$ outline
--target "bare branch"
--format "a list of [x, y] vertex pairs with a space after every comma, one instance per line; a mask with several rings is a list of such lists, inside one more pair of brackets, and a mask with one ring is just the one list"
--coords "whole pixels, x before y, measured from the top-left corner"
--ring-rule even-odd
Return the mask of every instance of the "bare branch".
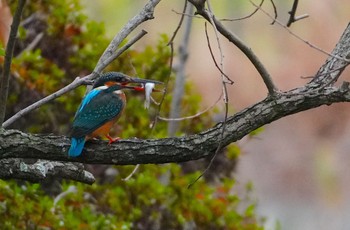
[[223, 76], [225, 76], [226, 79], [225, 79], [227, 83], [232, 84], [234, 83], [234, 81], [230, 79], [228, 75], [224, 73], [222, 69], [219, 66], [214, 56], [214, 54], [210, 45], [210, 43], [209, 36], [207, 30], [207, 26], [205, 22], [205, 30], [207, 42], [210, 53], [213, 61], [216, 67], [220, 72]]
[[97, 64], [97, 66], [98, 66], [112, 55], [116, 51], [118, 47], [125, 38], [141, 24], [146, 21], [154, 18], [153, 13], [154, 13], [154, 9], [156, 6], [160, 1], [161, 0], [149, 0], [149, 1], [142, 10], [131, 19], [127, 22], [127, 23], [118, 33], [113, 39], [102, 55]]
[[286, 26], [276, 19], [273, 18], [270, 14], [250, 0], [251, 4], [252, 4], [260, 10], [266, 15], [272, 19], [274, 19], [276, 23], [285, 29], [286, 31], [299, 40], [303, 42], [312, 48], [319, 51], [320, 52], [327, 55], [327, 56], [331, 56], [335, 58], [340, 59], [347, 62], [350, 62], [350, 60], [347, 58], [342, 57], [338, 56], [334, 56], [334, 55], [320, 48], [306, 40], [302, 38], [293, 32]]
[[104, 60], [100, 60], [102, 61], [96, 67], [94, 71], [98, 73], [99, 73], [104, 69], [112, 62], [128, 49], [139, 40], [148, 33], [146, 32], [148, 31], [143, 30], [136, 35], [136, 36], [129, 40], [126, 44], [111, 55], [111, 56]]
[[299, 20], [309, 17], [309, 15], [307, 14], [301, 15], [297, 17], [295, 16], [296, 14], [297, 9], [298, 5], [298, 0], [294, 0], [293, 4], [292, 9], [288, 12], [290, 15], [289, 19], [286, 25], [288, 27], [290, 27], [292, 23], [293, 23]]
[[197, 117], [205, 113], [213, 108], [214, 108], [221, 99], [223, 95], [222, 90], [221, 93], [217, 100], [210, 106], [205, 109], [204, 110], [197, 113], [193, 115], [184, 117], [170, 118], [169, 118], [158, 116], [159, 119], [165, 121], [180, 121], [188, 119], [192, 119]]
[[[245, 16], [239, 18], [227, 19], [220, 19], [220, 21], [237, 21], [246, 19], [252, 17], [257, 11], [258, 13], [258, 9], [256, 7], [253, 12]], [[260, 2], [259, 6], [262, 6], [264, 2], [264, 0], [260, 0], [262, 1]]]
[[176, 13], [175, 14], [187, 16], [188, 17], [201, 19], [202, 17], [194, 15], [181, 12], [175, 11], [177, 10], [172, 9], [172, 12]]
[[127, 181], [136, 173], [140, 166], [140, 164], [137, 164], [134, 168], [132, 172], [126, 177], [121, 180], [126, 181]]
[[[220, 52], [220, 66], [216, 66], [220, 69], [222, 81], [222, 89], [224, 101], [225, 105], [224, 120], [222, 123], [222, 128], [221, 130], [219, 143], [216, 149], [214, 154], [212, 155], [209, 163], [203, 172], [192, 182], [188, 185], [188, 189], [189, 188], [195, 184], [211, 167], [217, 155], [222, 148], [223, 146], [223, 141], [224, 133], [226, 128], [228, 115], [228, 97], [226, 81], [228, 78], [233, 84], [233, 82], [230, 78], [226, 77], [228, 75], [224, 74], [223, 56], [224, 58], [223, 53], [221, 48], [221, 44], [216, 26], [214, 22], [214, 14], [211, 8], [210, 2], [211, 1], [207, 0], [207, 4], [210, 18], [210, 22], [213, 26], [217, 42], [218, 48]], [[210, 49], [211, 53], [211, 55], [215, 63], [216, 63], [214, 56], [211, 49], [209, 38], [207, 31], [206, 22], [205, 24], [205, 28], [208, 45]]]
[[[143, 36], [146, 34], [146, 31], [142, 31], [125, 45], [115, 52], [115, 50], [126, 37], [128, 35], [140, 24], [145, 21], [153, 18], [153, 14], [154, 8], [161, 0], [150, 0], [145, 6], [142, 11], [127, 23], [115, 37], [110, 44], [106, 49], [104, 53], [101, 57], [92, 73], [86, 76], [80, 78], [76, 78], [73, 82], [63, 88], [23, 109], [18, 112], [2, 124], [2, 128], [6, 128], [11, 125], [14, 121], [45, 104], [78, 87], [82, 85], [91, 84], [93, 80], [97, 78], [100, 72], [108, 65], [119, 56], [133, 44]], [[135, 23], [135, 25], [131, 24]]]
[[[251, 49], [251, 48], [246, 45], [239, 37], [230, 31], [225, 28], [219, 20], [217, 20], [213, 15], [213, 21], [218, 31], [231, 42], [235, 45], [244, 53], [254, 66], [257, 70], [261, 76], [267, 88], [270, 95], [273, 95], [278, 91], [271, 78], [270, 75], [264, 66], [259, 59]], [[197, 1], [189, 0], [192, 4], [196, 7], [197, 11], [196, 13], [200, 15], [210, 22], [210, 15], [206, 9], [201, 5], [203, 4], [198, 4]]]
[[19, 25], [23, 9], [26, 1], [24, 0], [19, 0], [18, 3], [11, 27], [7, 47], [6, 45], [6, 50], [3, 70], [2, 75], [0, 81], [0, 127], [1, 127], [4, 121], [6, 112], [6, 108], [9, 86], [9, 81], [10, 75], [11, 65], [16, 38]]
[[72, 90], [73, 90], [79, 86], [85, 84], [91, 84], [91, 80], [97, 75], [97, 73], [93, 73], [81, 78], [77, 77], [73, 82], [52, 94], [47, 96], [40, 100], [21, 110], [4, 122], [2, 126], [3, 128], [7, 128], [9, 126], [15, 121], [20, 118], [32, 111], [49, 102], [66, 93]]
[[57, 161], [73, 161], [90, 164], [112, 164], [123, 165], [136, 164], [180, 162], [193, 160], [211, 156], [217, 148], [222, 139], [222, 147], [223, 147], [242, 138], [257, 128], [286, 116], [323, 105], [329, 105], [333, 103], [340, 102], [350, 101], [350, 87], [346, 84], [339, 88], [335, 87], [328, 87], [321, 89], [317, 92], [308, 90], [304, 87], [292, 90], [288, 92], [278, 94], [273, 98], [269, 97], [258, 103], [243, 110], [228, 118], [226, 124], [226, 128], [222, 138], [221, 137], [222, 127], [223, 123], [219, 123], [212, 128], [197, 134], [175, 138], [151, 139], [148, 140], [136, 139], [137, 138], [121, 140], [111, 145], [107, 145], [107, 141], [93, 141], [86, 144], [82, 156], [77, 158], [69, 158], [67, 152], [70, 146], [69, 138], [60, 136], [28, 134], [15, 130], [3, 130], [0, 134], [0, 159], [15, 158], [24, 158], [45, 159]]
[[[185, 2], [184, 6], [183, 11], [180, 15], [181, 15], [180, 21], [179, 21], [178, 25], [173, 33], [173, 34], [168, 43], [168, 45], [174, 44], [173, 43], [175, 38], [179, 30], [180, 29], [183, 22], [184, 18], [187, 8], [187, 2], [188, 4], [187, 0], [185, 0]], [[188, 15], [191, 15], [191, 12], [193, 12], [193, 10], [187, 10], [189, 11]]]
[[[62, 136], [29, 134], [16, 130], [8, 130], [0, 129], [0, 165], [8, 163], [7, 174], [0, 174], [2, 178], [17, 177], [11, 173], [12, 168], [16, 169], [16, 164], [21, 165], [21, 161], [28, 164], [23, 158], [34, 159], [46, 159], [50, 161], [47, 165], [53, 161], [72, 162], [78, 162], [92, 164], [116, 164], [120, 165], [133, 164], [180, 162], [193, 160], [211, 156], [220, 149], [242, 138], [257, 128], [275, 121], [286, 116], [297, 113], [324, 105], [329, 105], [339, 102], [350, 102], [350, 83], [345, 82], [339, 87], [331, 86], [332, 83], [338, 80], [343, 70], [349, 65], [350, 51], [350, 24], [349, 24], [332, 53], [321, 67], [313, 80], [304, 86], [285, 92], [276, 93], [273, 97], [268, 96], [263, 100], [227, 118], [225, 122], [221, 122], [209, 129], [196, 134], [174, 138], [153, 139], [143, 140], [134, 138], [120, 141], [109, 146], [106, 141], [93, 141], [86, 144], [82, 156], [77, 158], [69, 158], [67, 152], [70, 146], [69, 138]], [[38, 174], [34, 179], [29, 177], [23, 179], [41, 180]], [[68, 179], [75, 179], [76, 175], [68, 175]], [[195, 0], [199, 4], [206, 1]], [[14, 158], [19, 163], [11, 162]], [[213, 16], [214, 24], [218, 25]], [[52, 175], [59, 175], [58, 172]]]
[[[274, 11], [274, 18], [272, 23], [270, 24], [273, 25], [274, 24], [278, 16], [278, 14], [276, 6], [273, 0], [270, 0], [271, 3]], [[261, 8], [261, 5], [260, 6]]]

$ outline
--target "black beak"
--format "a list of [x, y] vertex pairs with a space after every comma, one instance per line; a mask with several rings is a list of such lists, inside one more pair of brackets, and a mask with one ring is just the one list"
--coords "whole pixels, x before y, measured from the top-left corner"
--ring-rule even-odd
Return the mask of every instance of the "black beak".
[[109, 72], [102, 74], [95, 82], [92, 88], [98, 88], [96, 87], [102, 86], [110, 82], [111, 83], [118, 83], [121, 85], [125, 85], [123, 86], [130, 84], [130, 83], [141, 84], [144, 86], [146, 83], [163, 84], [163, 82], [158, 81], [154, 80], [138, 78], [136, 77], [134, 78], [122, 73], [118, 72]]
[[165, 84], [162, 82], [158, 81], [149, 79], [135, 78], [130, 78], [130, 82], [127, 83], [137, 83], [144, 84], [148, 83], [161, 84]]

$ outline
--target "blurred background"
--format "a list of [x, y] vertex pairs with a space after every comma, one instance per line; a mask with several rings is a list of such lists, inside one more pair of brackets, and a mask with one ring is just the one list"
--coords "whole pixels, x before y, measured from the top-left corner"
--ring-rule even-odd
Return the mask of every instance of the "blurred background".
[[[267, 218], [265, 225], [269, 230], [281, 225], [282, 229], [347, 229], [350, 224], [350, 157], [348, 149], [350, 145], [349, 104], [336, 104], [315, 109], [284, 118], [264, 127], [264, 131], [257, 137], [251, 139], [245, 138], [237, 143], [243, 149], [234, 174], [241, 186], [250, 181], [253, 183], [258, 213]], [[260, 11], [246, 20], [224, 22], [225, 25], [248, 44], [265, 65], [279, 89], [288, 90], [305, 84], [309, 79], [302, 78], [314, 75], [327, 57], [291, 35], [288, 31], [276, 24], [271, 25], [272, 20]], [[293, 24], [289, 29], [297, 35], [326, 51], [331, 52], [349, 22], [350, 3], [346, 0], [329, 0], [315, 1], [300, 1], [296, 15], [306, 14], [310, 16]], [[220, 37], [223, 47], [225, 71], [236, 83], [229, 87], [230, 115], [266, 97], [267, 92], [261, 78], [245, 56], [224, 38]], [[210, 106], [217, 100], [221, 89], [219, 74], [210, 56], [204, 30], [204, 20], [193, 17], [193, 28], [190, 36], [188, 64], [186, 68], [186, 74], [204, 98], [203, 108]], [[106, 22], [107, 32], [111, 37], [140, 9], [146, 1], [136, 1], [132, 2], [108, 0], [93, 2], [85, 0], [83, 4], [91, 18]], [[136, 48], [155, 41], [160, 32], [171, 36], [181, 16], [173, 11], [181, 12], [183, 5], [178, 1], [162, 1], [155, 11], [155, 19], [141, 26], [150, 33], [136, 44]], [[216, 18], [238, 18], [250, 14], [255, 8], [247, 1], [211, 1]], [[279, 21], [286, 25], [293, 0], [285, 1], [275, 0]], [[214, 34], [210, 31], [212, 46], [218, 60], [219, 56]], [[265, 1], [263, 8], [273, 15], [273, 9], [269, 1]], [[350, 80], [349, 71], [342, 74], [339, 82]], [[179, 46], [182, 30], [175, 41], [175, 47]]]
[[[258, 135], [250, 135], [230, 146], [224, 153], [218, 155], [211, 170], [189, 190], [186, 186], [195, 179], [208, 163], [208, 159], [184, 164], [145, 165], [128, 181], [121, 180], [132, 171], [133, 167], [87, 166], [98, 180], [93, 186], [86, 186], [79, 183], [53, 180], [42, 188], [55, 190], [40, 192], [39, 186], [16, 181], [0, 181], [0, 214], [6, 222], [0, 222], [0, 228], [13, 229], [14, 224], [19, 229], [31, 229], [38, 226], [47, 229], [88, 229], [103, 229], [106, 225], [113, 229], [188, 229], [260, 229], [260, 222], [268, 229], [350, 229], [350, 186], [349, 151], [350, 143], [349, 104], [343, 103], [319, 108], [283, 118], [264, 127]], [[70, 83], [77, 76], [83, 76], [91, 72], [98, 58], [110, 40], [135, 13], [141, 10], [147, 1], [102, 0], [98, 1], [78, 0], [27, 1], [18, 35], [12, 67], [12, 74], [7, 112], [7, 118], [26, 106]], [[245, 20], [226, 21], [222, 23], [248, 44], [264, 64], [279, 89], [284, 91], [305, 85], [325, 61], [327, 56], [294, 37], [262, 12], [258, 12]], [[155, 10], [155, 19], [142, 24], [134, 33], [144, 29], [149, 33], [127, 52], [107, 68], [142, 77], [165, 81], [169, 73], [170, 54], [166, 36], [171, 37], [178, 24], [183, 6], [183, 1], [161, 1]], [[203, 19], [194, 17], [188, 48], [189, 57], [185, 71], [187, 79], [182, 105], [183, 114], [191, 115], [212, 105], [219, 96], [222, 88], [220, 75], [211, 58], [206, 39]], [[299, 1], [297, 15], [306, 14], [310, 16], [291, 25], [290, 30], [307, 41], [328, 52], [332, 50], [349, 22], [350, 4], [348, 0]], [[245, 56], [235, 47], [220, 36], [224, 59], [224, 70], [235, 83], [229, 87], [229, 116], [267, 97], [267, 91], [260, 76]], [[84, 86], [79, 88], [44, 106], [17, 121], [10, 128], [36, 133], [53, 133], [57, 135], [68, 135], [70, 123], [85, 91]], [[156, 111], [152, 106], [150, 111], [142, 110], [143, 95], [128, 94], [127, 116], [123, 116], [114, 130], [123, 137], [155, 138], [167, 136], [167, 122], [160, 122], [156, 127], [156, 131], [150, 134], [149, 123]], [[220, 19], [236, 19], [250, 14], [256, 8], [248, 1], [210, 1], [216, 17]], [[181, 123], [177, 135], [183, 135], [201, 131], [223, 119], [223, 103], [219, 102], [216, 109], [195, 119]], [[0, 0], [0, 41], [5, 45], [9, 26], [17, 1]], [[274, 0], [279, 21], [286, 24], [293, 1]], [[209, 27], [210, 44], [218, 61], [219, 57], [214, 31]], [[53, 200], [60, 192], [69, 190], [72, 186], [77, 190], [56, 204]], [[168, 94], [160, 115], [168, 116], [171, 98]], [[184, 33], [183, 27], [174, 42], [176, 55]], [[274, 11], [270, 1], [265, 1], [263, 8], [273, 16]], [[350, 81], [349, 70], [345, 70], [338, 82]], [[174, 57], [174, 67], [179, 65], [178, 55]], [[4, 51], [0, 46], [0, 63]], [[173, 77], [169, 87], [174, 88]], [[265, 223], [258, 217], [266, 217]]]

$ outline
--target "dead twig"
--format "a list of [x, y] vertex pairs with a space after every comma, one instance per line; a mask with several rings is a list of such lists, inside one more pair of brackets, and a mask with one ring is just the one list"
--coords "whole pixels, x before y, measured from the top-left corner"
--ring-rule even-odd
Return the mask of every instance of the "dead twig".
[[[228, 100], [227, 84], [226, 80], [229, 79], [225, 73], [224, 75], [224, 69], [223, 60], [224, 56], [222, 51], [221, 44], [218, 34], [218, 31], [215, 24], [214, 19], [214, 15], [212, 10], [210, 4], [209, 0], [206, 1], [208, 7], [209, 13], [210, 21], [214, 29], [215, 34], [219, 51], [220, 53], [220, 66], [221, 67], [217, 66], [220, 70], [221, 74], [223, 91], [222, 91], [225, 107], [224, 117], [224, 121], [222, 123], [222, 127], [220, 135], [220, 140], [218, 146], [215, 151], [215, 152], [211, 157], [210, 161], [208, 165], [202, 173], [192, 182], [188, 185], [188, 189], [189, 188], [195, 184], [211, 167], [217, 155], [222, 148], [223, 144], [224, 133], [226, 128], [228, 115]], [[210, 47], [210, 43], [208, 33], [207, 35], [206, 23], [205, 25], [205, 29], [208, 45]], [[210, 48], [212, 57], [215, 63], [215, 59], [213, 54], [211, 48]], [[232, 79], [231, 82], [233, 83]]]
[[[220, 19], [220, 21], [237, 21], [247, 19], [251, 17], [257, 12], [258, 12], [258, 9], [256, 8], [255, 7], [254, 11], [247, 15], [239, 18], [229, 19]], [[263, 6], [262, 5], [264, 2], [264, 0], [262, 0], [259, 5], [259, 6]]]
[[[282, 27], [289, 33], [296, 38], [309, 46], [314, 49], [328, 56], [330, 56], [346, 62], [350, 62], [350, 60], [345, 58], [334, 55], [326, 51], [315, 45], [304, 39], [290, 30], [289, 28], [276, 19], [274, 19], [277, 24]], [[273, 19], [273, 18], [270, 14], [260, 7], [250, 0], [251, 4], [258, 8], [259, 10], [269, 17]]]
[[288, 12], [290, 15], [289, 19], [286, 25], [288, 27], [290, 27], [292, 23], [293, 23], [299, 20], [309, 17], [309, 15], [307, 14], [305, 14], [295, 17], [298, 5], [298, 0], [294, 0], [293, 4], [292, 9]]
[[195, 118], [207, 112], [216, 106], [217, 104], [221, 99], [223, 95], [221, 91], [221, 93], [220, 96], [218, 98], [213, 104], [202, 111], [199, 112], [193, 115], [189, 116], [174, 118], [169, 118], [158, 116], [159, 119], [165, 121], [180, 121], [184, 120], [191, 119]]

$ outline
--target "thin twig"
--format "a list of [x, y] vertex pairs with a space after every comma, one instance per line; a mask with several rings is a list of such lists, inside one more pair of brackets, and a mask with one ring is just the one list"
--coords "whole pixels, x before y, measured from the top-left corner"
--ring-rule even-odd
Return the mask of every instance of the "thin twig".
[[125, 181], [128, 181], [137, 171], [140, 166], [140, 164], [137, 164], [134, 168], [132, 172], [126, 177], [121, 180]]
[[301, 15], [297, 17], [295, 16], [296, 14], [297, 9], [298, 5], [298, 0], [294, 0], [293, 4], [292, 9], [288, 12], [290, 15], [289, 19], [286, 25], [288, 27], [290, 27], [292, 23], [293, 23], [299, 20], [309, 17], [309, 15], [307, 14]]
[[45, 33], [41, 32], [40, 33], [36, 35], [36, 36], [30, 44], [15, 57], [17, 57], [21, 56], [24, 52], [30, 51], [34, 49], [38, 44], [41, 40], [43, 38], [44, 34]]
[[[345, 58], [334, 55], [322, 49], [306, 40], [302, 38], [293, 32], [286, 26], [278, 20], [276, 18], [275, 21], [279, 26], [283, 27], [286, 31], [299, 40], [303, 42], [312, 48], [328, 56], [330, 56], [346, 62], [350, 62], [350, 60]], [[253, 5], [263, 12], [266, 15], [272, 19], [274, 18], [270, 15], [270, 14], [260, 7], [250, 0], [249, 0], [251, 3]]]
[[205, 32], [208, 46], [212, 59], [213, 60], [216, 67], [220, 72], [224, 77], [225, 75], [225, 77], [227, 81], [224, 81], [227, 83], [232, 85], [234, 82], [234, 81], [230, 79], [228, 75], [223, 72], [223, 71], [219, 66], [214, 56], [214, 54], [210, 45], [209, 36], [207, 30], [207, 25], [205, 22]]
[[[220, 51], [220, 67], [217, 68], [221, 69], [221, 72], [222, 84], [223, 90], [223, 94], [225, 106], [225, 114], [220, 136], [221, 136], [220, 141], [217, 148], [215, 152], [211, 157], [210, 161], [208, 165], [205, 169], [193, 182], [188, 185], [188, 189], [189, 188], [195, 184], [211, 167], [218, 153], [221, 149], [223, 145], [223, 141], [225, 129], [226, 129], [228, 113], [228, 95], [226, 81], [225, 77], [227, 78], [225, 74], [223, 74], [224, 70], [223, 61], [223, 54], [221, 46], [221, 43], [218, 35], [218, 31], [215, 25], [214, 20], [214, 15], [211, 9], [210, 3], [209, 0], [207, 0], [208, 9], [209, 11], [210, 21], [214, 29], [215, 34], [219, 51]], [[205, 28], [207, 39], [208, 45], [210, 48], [210, 43], [208, 33], [207, 35], [206, 22], [205, 24]], [[211, 52], [213, 59], [215, 59], [213, 54]]]
[[159, 0], [149, 0], [141, 11], [132, 18], [127, 23], [122, 29], [113, 39], [105, 50], [101, 57], [100, 58], [97, 64], [97, 66], [102, 62], [109, 58], [117, 49], [117, 48], [125, 38], [141, 24], [146, 21], [154, 18], [153, 14], [155, 6], [161, 1]]
[[100, 61], [100, 65], [97, 65], [94, 71], [98, 73], [99, 73], [105, 68], [112, 62], [128, 49], [139, 40], [148, 33], [146, 32], [148, 31], [143, 30], [140, 32], [126, 43], [126, 44], [115, 52], [109, 57], [105, 60]]
[[188, 17], [201, 19], [203, 18], [199, 16], [186, 13], [175, 11], [177, 10], [172, 9], [172, 13], [173, 12], [179, 15], [183, 15]]
[[47, 96], [40, 100], [21, 110], [14, 115], [8, 119], [3, 123], [3, 128], [7, 128], [9, 126], [15, 121], [20, 118], [32, 111], [49, 102], [66, 93], [72, 90], [73, 90], [79, 86], [85, 84], [92, 84], [91, 79], [98, 73], [93, 73], [81, 78], [77, 77], [73, 82], [62, 88], [54, 93]]
[[26, 1], [24, 0], [19, 0], [18, 3], [13, 19], [9, 36], [8, 43], [6, 47], [5, 58], [3, 68], [2, 76], [0, 82], [0, 127], [1, 127], [4, 121], [6, 112], [6, 107], [8, 95], [11, 65], [16, 38], [17, 33], [23, 9]]
[[65, 197], [71, 193], [77, 193], [77, 191], [78, 191], [76, 186], [72, 185], [70, 185], [67, 190], [62, 192], [55, 197], [54, 200], [53, 205], [50, 212], [55, 213], [55, 209], [58, 202]]
[[310, 79], [318, 77], [327, 75], [341, 70], [345, 68], [348, 64], [347, 62], [345, 65], [344, 63], [344, 65], [332, 70], [328, 71], [324, 73], [317, 73], [316, 75], [310, 76], [302, 76], [299, 78], [304, 79]]
[[[265, 67], [259, 59], [251, 49], [251, 48], [246, 45], [239, 37], [230, 31], [225, 28], [221, 22], [214, 17], [213, 18], [212, 22], [213, 21], [218, 31], [219, 32], [238, 48], [242, 51], [254, 66], [259, 73], [263, 80], [268, 90], [270, 96], [271, 95], [275, 95], [278, 90], [271, 78], [270, 75]], [[210, 22], [211, 21], [210, 16], [206, 9], [200, 4], [196, 1], [192, 0], [188, 0], [193, 4], [194, 4], [197, 10], [197, 12], [196, 13], [200, 15]]]
[[193, 115], [189, 116], [174, 118], [169, 118], [158, 116], [159, 119], [165, 121], [180, 121], [184, 120], [191, 119], [198, 117], [203, 114], [207, 112], [216, 106], [217, 104], [221, 99], [223, 95], [222, 90], [221, 93], [217, 100], [210, 106], [205, 109], [204, 110], [197, 113]]
[[161, 108], [164, 102], [166, 94], [167, 94], [168, 88], [169, 83], [172, 70], [173, 66], [173, 60], [174, 52], [173, 45], [171, 42], [170, 46], [171, 52], [170, 56], [169, 73], [164, 85], [165, 85], [164, 88], [163, 94], [158, 106], [154, 120], [151, 125], [151, 136], [157, 123]]
[[[273, 25], [274, 24], [278, 16], [278, 14], [276, 6], [273, 0], [270, 0], [271, 3], [274, 11], [274, 18], [272, 23], [270, 24]], [[260, 6], [261, 8], [261, 5]]]
[[38, 101], [23, 109], [18, 112], [3, 123], [3, 127], [6, 128], [10, 125], [15, 121], [20, 118], [32, 111], [53, 100], [63, 95], [68, 92], [69, 92], [82, 85], [86, 85], [91, 84], [93, 80], [97, 78], [99, 73], [108, 65], [114, 60], [145, 35], [147, 32], [142, 30], [140, 33], [128, 41], [124, 46], [119, 49], [114, 53], [107, 59], [102, 61], [96, 66], [94, 71], [90, 74], [80, 78], [78, 77], [71, 83], [57, 91], [49, 95]]
[[[257, 11], [258, 13], [258, 9], [256, 7], [255, 10], [251, 13], [245, 16], [239, 18], [227, 19], [220, 19], [220, 21], [237, 21], [246, 19], [252, 17]], [[264, 0], [262, 0], [259, 5], [262, 6], [264, 2]]]
[[188, 4], [187, 0], [185, 0], [184, 8], [183, 9], [180, 20], [178, 24], [178, 25], [174, 31], [172, 36], [167, 45], [171, 45], [169, 44], [173, 43], [174, 40], [179, 30], [180, 29], [184, 19], [185, 14], [187, 7], [187, 2]]

